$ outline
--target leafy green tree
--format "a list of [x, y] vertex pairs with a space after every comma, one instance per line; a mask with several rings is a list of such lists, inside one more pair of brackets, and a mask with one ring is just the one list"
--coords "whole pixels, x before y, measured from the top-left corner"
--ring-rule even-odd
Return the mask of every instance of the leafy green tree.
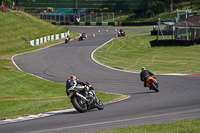
[[161, 1], [154, 1], [151, 6], [151, 10], [156, 14], [164, 12], [165, 8], [165, 6], [163, 2]]
[[[34, 0], [20, 0], [27, 3], [30, 3], [31, 1], [34, 2], [36, 1]], [[19, 0], [16, 0], [16, 6], [18, 6], [19, 2]]]
[[0, 0], [1, 6], [2, 4], [8, 6], [12, 4], [11, 1], [12, 0]]

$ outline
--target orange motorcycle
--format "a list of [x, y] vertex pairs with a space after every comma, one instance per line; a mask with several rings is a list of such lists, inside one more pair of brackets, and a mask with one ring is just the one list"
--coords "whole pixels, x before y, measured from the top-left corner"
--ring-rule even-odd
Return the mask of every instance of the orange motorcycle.
[[150, 76], [146, 78], [146, 84], [149, 88], [151, 90], [155, 90], [153, 91], [159, 92], [158, 87], [158, 83], [156, 79], [157, 78], [152, 77], [154, 76]]

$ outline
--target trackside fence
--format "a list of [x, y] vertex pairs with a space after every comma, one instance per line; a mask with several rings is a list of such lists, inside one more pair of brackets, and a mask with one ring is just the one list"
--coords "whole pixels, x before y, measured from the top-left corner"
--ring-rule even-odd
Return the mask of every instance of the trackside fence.
[[65, 22], [114, 22], [114, 13], [75, 13], [77, 14], [73, 13], [46, 13], [42, 12], [41, 14], [40, 12], [40, 19], [41, 19], [51, 22], [60, 22], [58, 23]]
[[67, 37], [68, 34], [69, 36], [69, 29], [68, 32], [64, 33], [57, 34], [53, 35], [50, 35], [43, 37], [33, 40], [27, 42], [31, 45], [34, 46], [35, 46], [46, 42], [60, 39]]

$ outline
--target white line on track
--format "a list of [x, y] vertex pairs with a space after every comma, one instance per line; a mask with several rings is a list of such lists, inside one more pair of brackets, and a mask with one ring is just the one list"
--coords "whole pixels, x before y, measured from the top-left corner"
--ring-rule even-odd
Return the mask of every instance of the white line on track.
[[[37, 115], [31, 115], [23, 117], [19, 117], [16, 119], [8, 119], [1, 121], [0, 122], [0, 126], [1, 124], [5, 124], [9, 123], [22, 121], [34, 119], [39, 118], [50, 116], [62, 113], [74, 111], [76, 110], [73, 108], [71, 109], [62, 110], [58, 111], [55, 111], [43, 113], [41, 113]], [[64, 42], [62, 42], [60, 43], [56, 43], [58, 44], [53, 45], [43, 48], [42, 48], [38, 50], [33, 51], [19, 54], [12, 56], [12, 61], [13, 63], [19, 70], [25, 72], [19, 68], [15, 62], [14, 59], [15, 56], [22, 55], [28, 53], [39, 51], [53, 46], [58, 45], [62, 43]], [[117, 102], [130, 98], [132, 96], [128, 96], [128, 97], [123, 99], [108, 103], [106, 104], [109, 104]], [[45, 80], [50, 81], [34, 74], [30, 74], [29, 72], [29, 74]], [[108, 42], [104, 43], [104, 46], [106, 43]]]
[[[97, 48], [91, 53], [91, 57], [93, 61], [102, 66], [109, 68], [113, 70], [125, 72], [130, 73], [135, 73], [139, 74], [139, 72], [134, 72], [123, 70], [118, 69], [114, 68], [104, 65], [99, 62], [95, 60], [93, 56], [94, 56], [94, 52], [98, 51], [97, 50], [105, 45], [114, 39], [113, 37], [112, 39], [111, 39], [103, 44]], [[180, 76], [184, 76], [188, 74], [174, 73], [167, 73], [165, 74], [156, 74], [159, 75], [169, 75]]]
[[176, 115], [188, 113], [192, 114], [194, 112], [199, 112], [200, 110], [200, 109], [193, 109], [195, 110], [190, 110], [178, 112], [165, 114], [157, 115], [148, 116], [144, 117], [133, 118], [127, 119], [123, 119], [111, 121], [101, 122], [88, 124], [73, 126], [66, 127], [53, 129], [39, 131], [29, 132], [30, 133], [40, 133], [45, 132], [56, 131], [72, 128], [78, 128], [90, 126], [96, 126], [105, 124], [116, 123], [127, 122], [132, 121], [145, 119], [156, 118], [160, 117]]
[[97, 48], [91, 53], [91, 57], [93, 61], [100, 65], [111, 69], [114, 70], [125, 72], [132, 73], [136, 73], [138, 72], [133, 72], [122, 70], [116, 69], [102, 64], [95, 60], [93, 56], [95, 54], [93, 53], [97, 51], [95, 50], [97, 50], [105, 45], [114, 39], [113, 37], [111, 40], [110, 38], [110, 40], [106, 42], [102, 45]]
[[[16, 122], [28, 120], [33, 119], [44, 117], [45, 117], [58, 114], [61, 113], [73, 111], [76, 109], [73, 108], [71, 109], [63, 110], [59, 111], [55, 111], [43, 113], [41, 113], [37, 115], [32, 115], [23, 117], [19, 117], [16, 119], [8, 119], [1, 121], [0, 120], [0, 125], [2, 124]], [[113, 37], [112, 39], [111, 39], [103, 44], [97, 48], [91, 53], [91, 57], [93, 61], [100, 65], [111, 69], [114, 70], [130, 73], [139, 73], [137, 72], [133, 72], [122, 70], [116, 69], [102, 64], [95, 60], [93, 56], [95, 51], [100, 48], [102, 47], [114, 39]], [[22, 55], [28, 53], [39, 51], [53, 46], [58, 45], [62, 43], [64, 42], [62, 42], [60, 43], [56, 43], [58, 44], [53, 45], [33, 51], [20, 54], [19, 54], [12, 56], [12, 60], [13, 64], [21, 71], [24, 71], [20, 69], [14, 61], [14, 59], [13, 59], [15, 56]], [[171, 74], [158, 74], [161, 75], [168, 75], [183, 76], [187, 74], [185, 74], [173, 73]], [[49, 80], [43, 78], [34, 74], [30, 74], [33, 75], [39, 78], [49, 81]], [[116, 101], [115, 102], [117, 102], [130, 98], [130, 96], [127, 97], [127, 98]], [[110, 102], [113, 103], [114, 103], [114, 102]], [[109, 102], [108, 104], [110, 104]]]
[[[0, 125], [10, 123], [23, 121], [35, 119], [45, 117], [56, 115], [63, 113], [75, 111], [77, 111], [73, 108], [70, 109], [62, 110], [48, 112], [42, 113], [35, 115], [31, 115], [23, 117], [19, 117], [16, 119], [8, 119], [1, 121], [0, 120]], [[131, 97], [132, 96], [130, 96], [126, 97], [126, 98], [115, 101], [105, 104], [103, 105], [105, 105], [121, 101], [125, 100]], [[115, 94], [117, 93], [112, 93]]]

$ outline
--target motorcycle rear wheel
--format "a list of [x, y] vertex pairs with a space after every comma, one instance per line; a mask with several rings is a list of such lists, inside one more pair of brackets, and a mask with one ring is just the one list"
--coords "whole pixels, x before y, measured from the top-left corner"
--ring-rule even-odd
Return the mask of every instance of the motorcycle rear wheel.
[[102, 102], [99, 98], [96, 97], [97, 108], [100, 110], [103, 110], [104, 108], [104, 106]]
[[152, 88], [150, 89], [157, 91], [155, 92], [159, 92], [158, 88], [157, 87], [154, 82], [152, 82], [150, 87]]
[[75, 98], [74, 96], [71, 100], [71, 102], [74, 107], [78, 112], [83, 113], [87, 111], [87, 105], [85, 101], [80, 98], [75, 96]]

